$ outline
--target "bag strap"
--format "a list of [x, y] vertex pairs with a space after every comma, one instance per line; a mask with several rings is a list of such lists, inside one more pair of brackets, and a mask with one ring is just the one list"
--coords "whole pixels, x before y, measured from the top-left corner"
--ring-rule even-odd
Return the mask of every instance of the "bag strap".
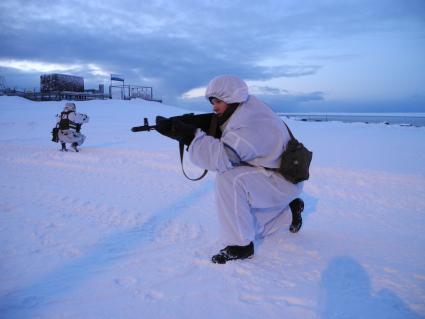
[[[63, 111], [60, 113], [59, 120], [56, 124], [55, 128], [59, 128], [58, 129], [60, 128], [60, 123], [62, 120], [62, 118], [63, 114], [67, 114], [67, 113]], [[57, 115], [58, 117], [58, 114]]]
[[67, 119], [69, 116], [69, 114], [75, 112], [73, 111], [62, 111], [61, 113], [61, 117], [63, 113], [64, 114], [67, 115]]
[[[197, 181], [201, 179], [207, 175], [208, 170], [205, 169], [201, 176], [197, 178], [190, 178], [185, 172], [183, 165], [184, 144], [185, 143], [179, 142], [179, 149], [181, 164], [182, 171], [185, 177], [190, 180], [193, 181]], [[216, 115], [214, 114], [211, 119], [209, 129], [208, 135], [213, 136], [215, 136], [216, 130], [217, 130], [218, 120]]]
[[288, 130], [289, 133], [291, 138], [292, 139], [296, 140], [290, 129], [286, 123], [285, 122], [284, 120], [283, 122]]

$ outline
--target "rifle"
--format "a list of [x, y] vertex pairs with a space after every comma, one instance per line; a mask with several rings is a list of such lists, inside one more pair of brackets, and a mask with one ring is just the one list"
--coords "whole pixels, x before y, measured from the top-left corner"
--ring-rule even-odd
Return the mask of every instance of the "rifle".
[[[185, 114], [168, 118], [162, 118], [162, 120], [170, 121], [171, 126], [171, 130], [173, 130], [173, 120], [178, 120], [196, 127], [201, 129], [209, 135], [217, 138], [221, 138], [221, 132], [217, 124], [217, 116], [213, 113], [208, 113], [195, 115], [194, 113]], [[188, 177], [184, 170], [183, 166], [183, 162], [184, 144], [181, 142], [179, 142], [179, 148], [182, 171], [185, 177], [192, 181], [196, 181], [202, 179], [206, 175], [208, 171], [204, 170], [203, 174], [199, 177], [194, 179]], [[140, 126], [132, 127], [131, 130], [133, 132], [144, 132], [154, 130], [156, 130], [156, 125], [149, 125], [148, 119], [144, 117], [144, 125]]]
[[[166, 120], [172, 121], [175, 120], [179, 120], [183, 122], [194, 126], [204, 131], [209, 133], [210, 125], [211, 121], [215, 114], [213, 113], [200, 114], [196, 115], [193, 113], [185, 114], [168, 118]], [[144, 117], [144, 125], [140, 126], [133, 127], [130, 131], [137, 132], [141, 132], [153, 130], [156, 130], [156, 125], [149, 125], [148, 119]], [[214, 136], [217, 134], [214, 132]]]

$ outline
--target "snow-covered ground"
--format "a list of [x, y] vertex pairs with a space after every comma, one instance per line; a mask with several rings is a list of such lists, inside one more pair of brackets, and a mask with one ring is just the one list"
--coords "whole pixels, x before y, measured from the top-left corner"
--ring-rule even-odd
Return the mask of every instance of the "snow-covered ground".
[[[295, 135], [314, 151], [310, 180], [306, 182], [303, 196], [306, 204], [303, 229], [296, 235], [285, 229], [256, 244], [256, 254], [252, 259], [219, 265], [210, 263], [210, 257], [220, 249], [214, 199], [214, 173], [198, 182], [187, 181], [181, 172], [177, 143], [154, 132], [132, 133], [129, 128], [141, 124], [145, 115], [152, 121], [157, 114], [167, 116], [182, 114], [184, 110], [153, 102], [108, 100], [77, 103], [78, 111], [88, 114], [92, 120], [81, 129], [88, 139], [79, 152], [58, 152], [59, 145], [50, 141], [56, 113], [62, 110], [63, 102], [33, 102], [15, 97], [0, 97], [0, 318], [313, 318], [425, 318], [425, 128], [420, 128], [366, 124], [321, 123], [287, 120]], [[202, 172], [187, 161], [185, 165], [193, 177]]]

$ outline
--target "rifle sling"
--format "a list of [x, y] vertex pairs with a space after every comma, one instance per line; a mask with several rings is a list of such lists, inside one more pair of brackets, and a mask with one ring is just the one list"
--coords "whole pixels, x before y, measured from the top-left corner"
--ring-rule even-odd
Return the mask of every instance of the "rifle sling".
[[[181, 163], [182, 171], [185, 177], [190, 180], [193, 181], [197, 181], [201, 179], [207, 175], [208, 170], [204, 170], [204, 171], [200, 177], [196, 178], [190, 178], [185, 172], [183, 165], [184, 144], [185, 143], [179, 142], [179, 150]], [[216, 115], [213, 115], [210, 123], [208, 135], [215, 137], [218, 123]]]

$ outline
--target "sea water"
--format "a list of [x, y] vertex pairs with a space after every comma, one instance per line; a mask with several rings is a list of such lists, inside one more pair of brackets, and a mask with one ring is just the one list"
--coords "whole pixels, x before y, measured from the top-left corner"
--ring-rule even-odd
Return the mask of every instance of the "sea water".
[[417, 126], [415, 127], [425, 126], [425, 113], [302, 113], [304, 114], [296, 113], [279, 113], [280, 116], [303, 121], [337, 121], [351, 123], [357, 122], [370, 123], [384, 123], [390, 125]]

